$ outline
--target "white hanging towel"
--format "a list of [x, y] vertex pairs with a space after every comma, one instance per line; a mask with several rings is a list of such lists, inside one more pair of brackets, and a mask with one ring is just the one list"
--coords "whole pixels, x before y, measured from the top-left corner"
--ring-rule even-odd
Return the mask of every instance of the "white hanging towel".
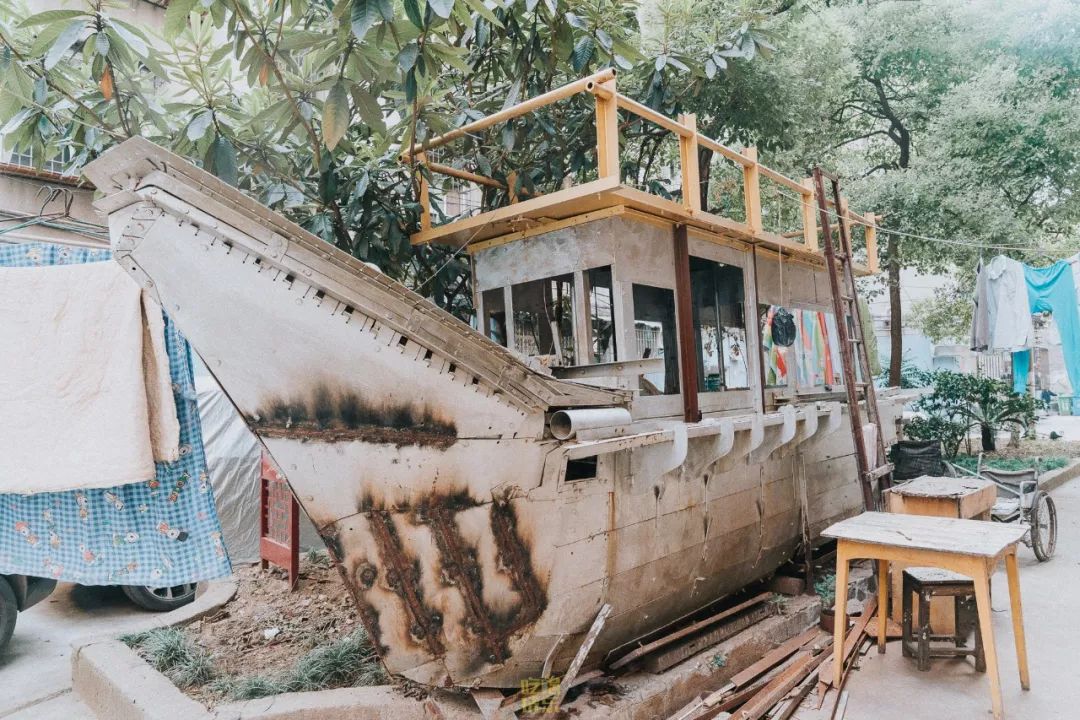
[[161, 310], [115, 262], [100, 262], [63, 266], [0, 269], [0, 493], [34, 493], [115, 486], [155, 478], [154, 461], [175, 461], [179, 456], [179, 425], [172, 391]]
[[989, 318], [989, 349], [1013, 352], [1029, 348], [1034, 337], [1034, 332], [1023, 265], [1019, 261], [1000, 255], [993, 258], [984, 270], [987, 274], [987, 299]]

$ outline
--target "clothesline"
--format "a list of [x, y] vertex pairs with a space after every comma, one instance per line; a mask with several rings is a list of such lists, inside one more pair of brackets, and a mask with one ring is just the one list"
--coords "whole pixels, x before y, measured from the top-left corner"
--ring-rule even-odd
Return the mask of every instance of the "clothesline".
[[[971, 241], [955, 240], [930, 236], [890, 229], [870, 222], [866, 226], [874, 229], [879, 233], [950, 245], [1000, 251], [1004, 250], [1024, 252], [1038, 252], [1046, 254], [1046, 250], [1024, 245], [1012, 245], [981, 243]], [[776, 187], [776, 192], [798, 201], [804, 206], [813, 208], [816, 213], [820, 210], [817, 204], [806, 200], [804, 196], [794, 194]], [[1076, 253], [1078, 249], [1061, 250], [1060, 252], [1064, 253], [1060, 259], [1071, 256]], [[826, 213], [836, 219], [840, 219], [839, 214], [834, 210], [826, 209]]]

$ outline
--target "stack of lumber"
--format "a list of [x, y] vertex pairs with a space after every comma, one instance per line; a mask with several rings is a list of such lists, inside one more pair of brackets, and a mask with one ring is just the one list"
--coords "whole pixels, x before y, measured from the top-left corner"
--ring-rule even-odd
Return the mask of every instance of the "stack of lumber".
[[[734, 720], [789, 720], [812, 690], [817, 686], [819, 707], [831, 689], [833, 649], [831, 635], [815, 627], [771, 650], [759, 660], [730, 678], [726, 685], [711, 693], [703, 694], [672, 715], [668, 720], [716, 720], [727, 718]], [[867, 638], [867, 627], [876, 610], [876, 599], [872, 597], [844, 641], [844, 679]], [[833, 718], [845, 694], [842, 687], [836, 689], [837, 700], [833, 707]]]

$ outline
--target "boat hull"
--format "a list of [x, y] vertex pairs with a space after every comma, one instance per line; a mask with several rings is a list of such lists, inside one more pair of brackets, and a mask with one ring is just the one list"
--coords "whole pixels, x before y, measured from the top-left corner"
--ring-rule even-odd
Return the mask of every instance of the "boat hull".
[[[608, 652], [771, 574], [797, 548], [802, 536], [862, 510], [846, 417], [838, 405], [813, 404], [770, 414], [707, 419], [695, 425], [649, 422], [595, 443], [553, 440], [546, 430], [547, 414], [556, 407], [613, 405], [621, 396], [535, 377], [523, 364], [506, 361], [505, 352], [413, 296], [379, 293], [391, 283], [356, 267], [316, 239], [279, 242], [243, 199], [190, 167], [183, 172], [199, 181], [173, 186], [161, 175], [123, 182], [108, 204], [115, 254], [127, 270], [157, 296], [274, 458], [332, 553], [388, 670], [430, 685], [515, 687], [546, 668], [564, 671], [601, 606], [611, 604], [612, 611], [587, 661], [593, 666]], [[587, 450], [596, 458], [596, 477], [569, 479], [567, 463]], [[895, 407], [882, 402], [884, 431], [889, 434]]]

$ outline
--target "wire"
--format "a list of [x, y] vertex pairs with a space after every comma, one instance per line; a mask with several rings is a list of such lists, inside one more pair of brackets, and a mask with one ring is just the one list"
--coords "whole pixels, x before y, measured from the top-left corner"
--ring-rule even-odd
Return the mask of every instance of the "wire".
[[[860, 223], [865, 226], [874, 229], [883, 234], [904, 237], [937, 243], [966, 247], [997, 250], [1009, 250], [1025, 252], [1046, 252], [1030, 246], [1020, 245], [992, 244], [949, 239], [923, 235], [885, 228], [873, 223]], [[812, 203], [806, 200], [804, 196], [797, 196], [780, 188], [776, 188], [777, 192], [800, 202], [803, 206], [811, 207]], [[840, 221], [844, 220], [836, 211], [826, 208], [825, 212]], [[816, 212], [821, 209], [814, 207]], [[1073, 255], [1075, 250], [1068, 253]]]

